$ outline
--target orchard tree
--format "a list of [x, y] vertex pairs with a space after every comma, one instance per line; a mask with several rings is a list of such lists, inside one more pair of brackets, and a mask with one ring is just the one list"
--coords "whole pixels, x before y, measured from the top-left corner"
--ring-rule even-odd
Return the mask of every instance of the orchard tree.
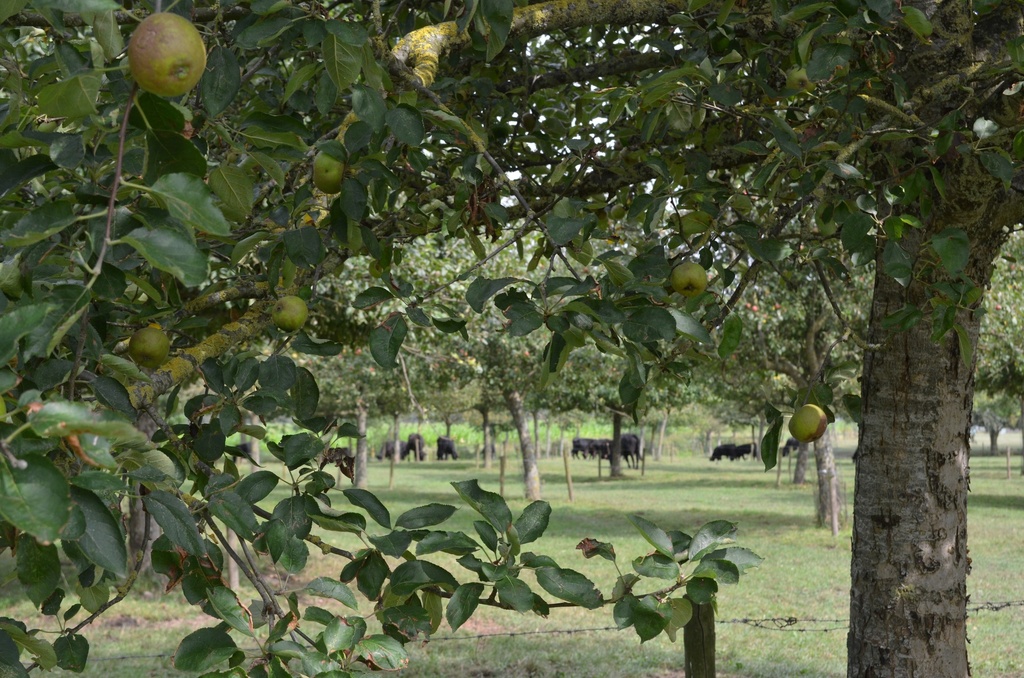
[[[329, 422], [319, 414], [315, 373], [296, 367], [288, 351], [318, 355], [317, 310], [346, 260], [359, 257], [381, 282], [360, 293], [359, 304], [394, 304], [369, 330], [368, 351], [382, 367], [393, 370], [412, 327], [451, 333], [467, 331], [459, 297], [476, 313], [499, 312], [512, 338], [537, 332], [546, 348], [530, 355], [542, 379], [555, 378], [572, 352], [590, 344], [620, 360], [619, 405], [635, 411], [648, 385], [667, 374], [687, 375], [719, 353], [714, 334], [766, 268], [785, 262], [828, 297], [852, 264], [874, 275], [864, 362], [854, 521], [848, 675], [967, 676], [966, 623], [968, 436], [981, 300], [1000, 247], [1023, 214], [1016, 168], [1024, 145], [1021, 124], [1022, 11], [1017, 3], [860, 0], [798, 4], [671, 1], [409, 3], [174, 5], [201, 30], [208, 54], [197, 90], [179, 91], [180, 67], [154, 76], [144, 48], [128, 73], [123, 49], [147, 9], [125, 10], [112, 0], [19, 0], [1, 9], [4, 80], [0, 103], [3, 296], [0, 300], [0, 386], [6, 410], [0, 483], [5, 549], [21, 545], [52, 574], [58, 538], [74, 550], [78, 579], [102, 588], [132, 576], [112, 507], [125, 497], [121, 472], [148, 487], [142, 501], [164, 529], [155, 558], [240, 634], [251, 630], [235, 597], [214, 582], [224, 556], [218, 525], [226, 525], [292, 571], [302, 569], [310, 542], [352, 562], [341, 573], [375, 601], [390, 577], [389, 635], [361, 637], [331, 620], [303, 659], [388, 667], [402, 663], [399, 642], [438, 620], [439, 592], [450, 593], [449, 622], [457, 628], [495, 582], [460, 584], [416, 559], [391, 570], [381, 554], [403, 555], [408, 531], [352, 553], [314, 540], [311, 522], [366, 534], [365, 517], [330, 509], [330, 481], [316, 466]], [[290, 413], [301, 431], [266, 445], [288, 468], [294, 496], [271, 512], [254, 505], [281, 479], [257, 474], [241, 480], [223, 439], [235, 433], [264, 434], [241, 415]], [[471, 250], [477, 259], [441, 286], [404, 265], [410, 253], [434, 240]], [[179, 649], [180, 665], [199, 672], [234, 657], [235, 642], [219, 627], [201, 630]], [[514, 556], [511, 515], [476, 485], [458, 484], [459, 496], [492, 521], [496, 563]], [[283, 665], [276, 646], [295, 622], [255, 571], [242, 567], [260, 592], [272, 635], [265, 654], [272, 670]], [[574, 605], [600, 602], [567, 570], [533, 562], [550, 592], [571, 590]], [[784, 415], [800, 400], [766, 405], [765, 464], [773, 466]], [[278, 298], [299, 295], [312, 305], [313, 325], [271, 321]], [[168, 360], [131, 349], [130, 336], [153, 323], [168, 337]], [[349, 487], [344, 496], [388, 531], [393, 525], [375, 498]], [[499, 606], [541, 609], [516, 580], [497, 588]], [[663, 557], [673, 559], [689, 542], [639, 524]], [[21, 573], [44, 610], [61, 609], [27, 567]], [[520, 255], [522, 274], [488, 267], [506, 249]], [[676, 610], [657, 606], [655, 633], [677, 624]], [[398, 522], [434, 525], [444, 509], [428, 509]], [[76, 625], [61, 646], [65, 662], [81, 647]], [[144, 413], [158, 423], [153, 441], [132, 423]], [[180, 403], [181, 388], [202, 381], [204, 395]], [[857, 334], [837, 305], [831, 305], [845, 336]], [[39, 501], [15, 501], [31, 487]], [[629, 593], [620, 612], [638, 610]], [[179, 490], [187, 477], [199, 495]]]

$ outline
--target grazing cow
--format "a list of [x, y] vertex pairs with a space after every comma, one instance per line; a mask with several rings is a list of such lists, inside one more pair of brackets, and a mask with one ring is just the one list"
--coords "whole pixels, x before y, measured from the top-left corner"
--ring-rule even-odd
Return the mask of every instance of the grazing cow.
[[782, 449], [782, 456], [785, 457], [789, 456], [789, 454], [798, 450], [800, 443], [796, 438], [791, 437], [786, 440], [785, 444]]
[[629, 433], [622, 435], [620, 439], [621, 456], [625, 459], [628, 465], [635, 469], [639, 469], [641, 458], [640, 441], [639, 436]]
[[734, 452], [735, 456], [731, 459], [744, 459], [748, 454], [756, 457], [758, 446], [754, 443], [748, 443], [741, 445], [737, 445]]
[[718, 461], [724, 458], [734, 459], [734, 454], [736, 446], [735, 444], [723, 444], [714, 448], [713, 452], [710, 458], [711, 461]]
[[571, 454], [573, 458], [578, 458], [581, 456], [585, 459], [590, 458], [594, 452], [592, 448], [595, 440], [587, 438], [573, 438], [572, 443]]
[[[389, 439], [382, 444], [376, 455], [377, 460], [391, 459], [395, 454], [395, 443], [393, 440]], [[408, 455], [408, 443], [405, 441], [399, 441], [398, 459], [404, 460]]]
[[405, 449], [402, 450], [402, 460], [405, 460], [409, 453], [416, 453], [415, 458], [419, 461], [425, 461], [427, 456], [425, 442], [423, 436], [417, 433], [412, 433], [408, 438], [405, 444]]
[[457, 460], [458, 456], [453, 439], [445, 436], [439, 436], [437, 440], [437, 460], [444, 460], [449, 459]]
[[612, 440], [608, 439], [592, 439], [590, 447], [590, 458], [594, 458], [598, 457], [603, 460], [610, 460]]

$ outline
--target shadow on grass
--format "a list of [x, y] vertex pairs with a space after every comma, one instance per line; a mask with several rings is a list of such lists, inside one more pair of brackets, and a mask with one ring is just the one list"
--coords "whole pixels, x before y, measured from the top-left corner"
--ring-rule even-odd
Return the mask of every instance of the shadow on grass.
[[968, 495], [968, 509], [975, 508], [990, 508], [1014, 510], [1024, 510], [1024, 495], [1016, 495], [975, 494], [973, 492]]

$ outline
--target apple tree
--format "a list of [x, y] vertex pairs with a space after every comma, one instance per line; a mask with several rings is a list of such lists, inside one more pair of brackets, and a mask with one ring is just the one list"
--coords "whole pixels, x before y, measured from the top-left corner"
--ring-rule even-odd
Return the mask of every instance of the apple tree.
[[[1024, 18], [1012, 1], [859, 0], [799, 3], [717, 0], [542, 2], [480, 0], [457, 5], [360, 1], [343, 5], [177, 3], [172, 9], [199, 27], [208, 54], [199, 87], [182, 95], [140, 91], [125, 65], [124, 46], [150, 7], [123, 8], [112, 0], [14, 0], [0, 9], [3, 89], [0, 101], [1, 390], [5, 408], [0, 465], [4, 548], [21, 548], [41, 576], [23, 574], [43, 609], [64, 614], [51, 582], [59, 541], [93, 603], [117, 582], [120, 597], [133, 573], [112, 507], [126, 496], [122, 473], [146, 488], [141, 500], [163, 529], [153, 560], [224, 623], [190, 635], [179, 651], [181, 666], [199, 671], [238, 658], [228, 628], [247, 635], [250, 617], [216, 577], [225, 557], [220, 524], [291, 571], [305, 563], [313, 525], [365, 536], [368, 517], [385, 531], [355, 552], [321, 542], [312, 545], [352, 562], [342, 572], [369, 598], [391, 592], [383, 633], [364, 636], [358, 620], [327, 617], [301, 649], [284, 639], [298, 616], [247, 566], [268, 626], [261, 672], [283, 667], [283, 658], [389, 667], [401, 663], [399, 638], [434, 625], [445, 593], [455, 628], [490, 586], [506, 608], [544, 610], [504, 568], [533, 567], [575, 604], [599, 603], [585, 581], [545, 560], [516, 561], [512, 515], [473, 485], [455, 488], [493, 527], [489, 562], [467, 561], [480, 581], [463, 583], [415, 558], [391, 569], [383, 556], [430, 552], [421, 529], [439, 524], [447, 509], [431, 508], [393, 523], [376, 498], [352, 487], [341, 494], [362, 513], [333, 509], [335, 490], [316, 463], [330, 422], [318, 410], [317, 376], [290, 354], [324, 355], [340, 337], [319, 336], [318, 308], [350, 259], [383, 280], [362, 299], [392, 300], [396, 308], [369, 328], [366, 348], [381, 367], [394, 370], [410, 333], [466, 331], [470, 312], [496, 311], [511, 333], [541, 337], [534, 365], [543, 381], [557, 376], [572, 352], [590, 343], [620, 364], [619, 404], [633, 412], [662, 375], [688, 375], [719, 354], [718, 330], [765, 270], [785, 261], [825, 294], [853, 266], [872, 275], [861, 399], [861, 455], [856, 478], [848, 674], [967, 676], [966, 626], [968, 431], [982, 298], [1000, 248], [1024, 213], [1019, 187]], [[266, 443], [289, 477], [238, 476], [231, 435], [266, 435], [246, 414], [265, 418], [289, 414], [301, 431]], [[402, 262], [431, 239], [474, 253], [444, 286], [422, 282]], [[79, 661], [82, 646], [76, 622], [55, 659], [25, 627], [5, 625], [1, 658], [13, 666], [20, 646], [44, 664]], [[623, 620], [654, 619], [640, 635], [675, 628], [674, 590], [645, 598], [622, 594]], [[169, 337], [169, 359], [153, 369], [125, 359], [131, 334], [154, 323]], [[272, 323], [273, 305], [288, 295], [304, 298], [314, 319], [298, 330]], [[773, 464], [785, 411], [803, 402], [766, 404], [765, 461]], [[673, 561], [690, 538], [642, 527], [660, 556]], [[685, 262], [705, 269], [709, 284], [673, 289], [670, 273]], [[258, 504], [279, 481], [292, 484], [290, 500], [268, 511]], [[517, 252], [523, 274], [488, 267], [504, 250]], [[542, 524], [543, 504], [533, 504], [523, 526]], [[152, 437], [133, 423], [144, 413], [158, 424]], [[837, 384], [824, 375], [811, 389], [834, 391]], [[346, 603], [337, 582], [317, 583]], [[850, 340], [858, 333], [836, 314]]]

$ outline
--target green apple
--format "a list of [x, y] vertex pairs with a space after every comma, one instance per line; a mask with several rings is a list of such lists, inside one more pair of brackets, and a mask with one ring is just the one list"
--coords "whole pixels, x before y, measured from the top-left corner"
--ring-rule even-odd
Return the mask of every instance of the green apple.
[[820, 438], [824, 433], [828, 424], [827, 414], [818, 406], [813, 404], [806, 404], [796, 411], [789, 421], [789, 430], [792, 436], [802, 443], [812, 442]]
[[272, 310], [272, 320], [276, 327], [286, 332], [294, 332], [298, 330], [305, 324], [308, 314], [308, 309], [304, 300], [294, 295], [282, 297], [278, 300]]
[[673, 268], [670, 275], [670, 284], [676, 292], [688, 298], [694, 297], [704, 292], [708, 284], [707, 273], [703, 267], [694, 262], [684, 262]]
[[537, 125], [538, 120], [536, 115], [532, 113], [525, 113], [520, 120], [521, 125], [525, 131], [530, 132], [534, 131]]
[[143, 90], [162, 96], [177, 97], [189, 92], [200, 81], [206, 66], [206, 49], [199, 31], [191, 22], [178, 14], [160, 12], [147, 16], [132, 33], [127, 50], [131, 75]]
[[627, 214], [626, 206], [617, 203], [611, 207], [609, 214], [610, 218], [614, 220], [621, 220], [625, 218]]
[[129, 340], [128, 351], [131, 358], [139, 365], [146, 368], [155, 369], [164, 363], [169, 353], [170, 343], [168, 336], [157, 326], [151, 325], [135, 332]]
[[806, 69], [801, 67], [793, 67], [786, 73], [786, 89], [790, 92], [812, 92], [815, 88], [815, 83], [810, 80], [807, 75]]
[[325, 153], [321, 152], [315, 156], [313, 164], [313, 182], [318, 189], [328, 194], [340, 193], [344, 177], [344, 163]]

